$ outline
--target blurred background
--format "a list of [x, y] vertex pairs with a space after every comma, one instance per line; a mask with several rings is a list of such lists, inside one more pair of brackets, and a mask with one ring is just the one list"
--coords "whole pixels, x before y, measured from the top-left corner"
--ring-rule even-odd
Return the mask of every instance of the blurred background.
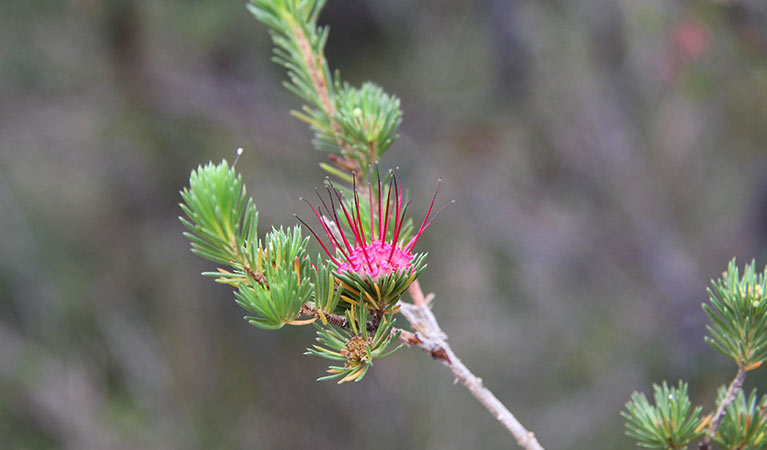
[[[572, 0], [330, 0], [320, 22], [331, 25], [328, 59], [353, 84], [373, 80], [401, 98], [405, 116], [400, 138], [382, 163], [400, 167], [418, 220], [431, 198], [438, 177], [444, 177], [442, 200], [457, 199], [431, 227], [417, 247], [431, 254], [421, 285], [436, 296], [434, 309], [456, 352], [537, 436], [546, 449], [633, 448], [618, 414], [634, 389], [650, 393], [651, 382], [689, 380], [694, 402], [711, 411], [716, 388], [732, 378], [736, 368], [703, 342], [706, 320], [700, 306], [710, 279], [718, 277], [731, 257], [767, 265], [767, 5], [764, 1]], [[511, 437], [440, 365], [418, 350], [407, 349], [375, 366], [361, 384], [315, 383], [326, 361], [301, 355], [314, 338], [311, 326], [268, 332], [248, 326], [228, 289], [198, 275], [214, 267], [191, 254], [181, 231], [178, 193], [197, 164], [233, 158], [237, 146], [246, 150], [238, 166], [261, 212], [260, 230], [294, 222], [293, 212], [307, 213], [297, 199], [321, 184], [323, 155], [311, 149], [309, 130], [287, 114], [301, 103], [281, 87], [282, 70], [270, 62], [271, 44], [266, 30], [245, 11], [244, 0], [4, 0], [0, 6], [0, 440], [2, 449], [513, 449]], [[745, 386], [767, 392], [767, 369], [750, 373]]]

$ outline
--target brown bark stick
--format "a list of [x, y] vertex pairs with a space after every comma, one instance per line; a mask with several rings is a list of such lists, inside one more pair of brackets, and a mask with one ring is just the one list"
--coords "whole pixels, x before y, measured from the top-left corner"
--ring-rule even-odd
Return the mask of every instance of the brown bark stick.
[[544, 450], [532, 432], [527, 430], [489, 389], [483, 385], [482, 379], [474, 375], [461, 361], [452, 350], [447, 341], [447, 336], [441, 329], [429, 305], [429, 298], [424, 295], [419, 284], [416, 280], [409, 288], [409, 292], [414, 302], [413, 304], [400, 302], [400, 311], [410, 323], [416, 333], [402, 331], [400, 341], [408, 345], [414, 346], [429, 353], [433, 358], [442, 362], [469, 391], [514, 437], [519, 445], [526, 450]]
[[698, 446], [698, 450], [709, 450], [710, 448], [711, 441], [716, 434], [718, 428], [724, 415], [726, 407], [730, 405], [741, 389], [745, 378], [746, 372], [745, 368], [739, 364], [738, 372], [729, 386], [711, 421], [705, 438]]

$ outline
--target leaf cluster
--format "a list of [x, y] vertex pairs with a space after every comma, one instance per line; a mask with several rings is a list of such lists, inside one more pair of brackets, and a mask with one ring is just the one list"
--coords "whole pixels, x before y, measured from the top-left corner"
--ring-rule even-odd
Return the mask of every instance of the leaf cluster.
[[320, 320], [323, 325], [327, 325], [328, 322], [327, 315], [334, 314], [344, 314], [345, 308], [340, 304], [341, 294], [341, 290], [337, 288], [337, 284], [334, 272], [331, 269], [330, 265], [322, 263], [321, 257], [317, 256], [317, 264], [314, 269], [313, 278], [313, 298], [310, 303], [317, 311]]
[[370, 82], [363, 83], [361, 88], [356, 88], [345, 82], [336, 86], [337, 112], [335, 116], [343, 132], [341, 136], [346, 143], [355, 150], [355, 155], [367, 155], [366, 159], [358, 159], [363, 167], [378, 159], [391, 145], [398, 137], [396, 133], [402, 119], [399, 99], [384, 92], [382, 88], [375, 84]]
[[626, 419], [627, 434], [636, 440], [640, 446], [656, 449], [684, 449], [694, 440], [702, 436], [704, 432], [703, 428], [705, 424], [700, 418], [701, 406], [691, 410], [691, 405], [687, 391], [687, 384], [679, 380], [678, 387], [669, 387], [665, 381], [660, 385], [653, 385], [655, 405], [651, 405], [643, 393], [634, 392], [621, 415]]
[[359, 305], [348, 309], [345, 314], [350, 328], [342, 328], [334, 325], [323, 327], [316, 324], [317, 330], [317, 341], [322, 345], [315, 345], [307, 350], [305, 354], [317, 356], [339, 362], [343, 362], [342, 366], [332, 366], [326, 371], [330, 374], [317, 380], [338, 380], [338, 385], [351, 380], [357, 382], [362, 380], [375, 359], [384, 358], [391, 355], [401, 348], [401, 344], [391, 349], [392, 342], [396, 342], [400, 335], [399, 331], [392, 333], [395, 320], [391, 311], [383, 316], [379, 324], [374, 326], [375, 330], [371, 335], [368, 308], [363, 305]]
[[766, 424], [767, 395], [759, 401], [755, 390], [747, 398], [741, 388], [747, 371], [754, 370], [762, 365], [767, 355], [767, 269], [759, 275], [756, 271], [754, 261], [744, 267], [742, 276], [733, 258], [720, 278], [712, 282], [708, 290], [709, 302], [703, 304], [703, 308], [711, 320], [711, 324], [707, 326], [710, 336], [705, 337], [707, 342], [738, 365], [738, 374], [729, 386], [719, 389], [716, 412], [699, 420], [700, 406], [690, 413], [690, 403], [687, 397], [687, 386], [680, 381], [679, 388], [669, 389], [664, 381], [662, 386], [655, 385], [655, 406], [650, 405], [644, 395], [635, 392], [626, 406], [626, 411], [621, 413], [626, 419], [627, 434], [636, 439], [639, 445], [654, 448], [685, 448], [693, 438], [706, 436], [699, 448], [708, 449], [711, 440], [723, 449], [740, 450], [765, 448], [767, 443]]
[[299, 97], [308, 102], [310, 106], [304, 106], [303, 113], [296, 113], [310, 124], [317, 133], [327, 135], [335, 142], [335, 132], [331, 120], [334, 91], [334, 85], [328, 64], [323, 55], [325, 45], [327, 41], [329, 28], [317, 26], [317, 20], [326, 0], [251, 0], [247, 7], [255, 17], [269, 27], [275, 47], [273, 61], [287, 69], [288, 81], [284, 83], [285, 87]]
[[204, 258], [220, 264], [237, 266], [240, 270], [245, 270], [253, 263], [252, 251], [244, 253], [240, 251], [257, 242], [256, 230], [258, 219], [258, 212], [251, 198], [246, 200], [246, 190], [241, 177], [224, 159], [218, 166], [210, 162], [204, 166], [200, 166], [190, 174], [189, 186], [180, 191], [184, 203], [179, 205], [189, 219], [179, 218], [189, 231], [183, 234], [191, 240], [193, 253]]
[[[302, 306], [308, 302], [312, 289], [310, 281], [310, 263], [305, 254], [305, 248], [309, 238], [302, 238], [300, 227], [293, 227], [286, 231], [274, 229], [264, 237], [264, 247], [259, 247], [256, 262], [256, 273], [263, 275], [264, 282], [242, 283], [235, 295], [237, 304], [254, 315], [244, 316], [252, 325], [267, 329], [276, 329], [296, 319]], [[223, 282], [230, 283], [231, 277], [222, 277]]]
[[754, 261], [744, 267], [743, 276], [739, 276], [739, 271], [734, 258], [720, 279], [713, 281], [708, 291], [710, 302], [702, 305], [712, 322], [708, 327], [711, 337], [706, 337], [706, 341], [723, 354], [734, 361], [746, 370], [751, 370], [760, 366], [767, 357], [767, 289], [765, 276], [767, 269], [761, 274], [756, 274]]
[[300, 228], [296, 227], [286, 230], [273, 230], [265, 236], [263, 243], [257, 235], [258, 213], [252, 198], [246, 199], [246, 188], [240, 176], [225, 160], [218, 164], [209, 163], [191, 172], [189, 186], [181, 191], [183, 202], [180, 206], [187, 216], [179, 218], [189, 231], [183, 234], [190, 239], [193, 253], [216, 263], [228, 266], [233, 270], [220, 269], [216, 272], [207, 272], [203, 275], [217, 277], [217, 282], [235, 287], [235, 302], [252, 314], [245, 318], [253, 325], [268, 329], [276, 329], [295, 319], [300, 309], [308, 300], [311, 292], [310, 265], [305, 249], [309, 238], [302, 237]]
[[[752, 450], [763, 449], [767, 444], [767, 396], [763, 396], [760, 401], [754, 389], [748, 397], [741, 390], [732, 403], [726, 408], [726, 412], [719, 427], [716, 435], [713, 440], [721, 448], [727, 450]], [[722, 387], [719, 391], [719, 401], [723, 400], [726, 388]]]
[[253, 0], [247, 5], [251, 13], [269, 28], [275, 47], [273, 60], [287, 70], [288, 81], [284, 83], [286, 88], [308, 103], [299, 110], [291, 112], [294, 116], [309, 124], [315, 134], [313, 142], [316, 149], [341, 155], [343, 159], [331, 159], [337, 165], [320, 164], [329, 173], [348, 181], [349, 172], [354, 171], [362, 178], [366, 175], [361, 169], [367, 167], [381, 157], [396, 139], [402, 115], [399, 99], [384, 92], [378, 85], [368, 82], [357, 88], [342, 81], [338, 72], [332, 74], [324, 54], [329, 29], [318, 25], [317, 20], [326, 0]]
[[[375, 358], [387, 356], [399, 335], [393, 331], [395, 305], [405, 290], [425, 268], [425, 254], [415, 254], [407, 269], [379, 277], [340, 271], [333, 256], [327, 262], [319, 258], [312, 264], [306, 254], [307, 238], [302, 237], [300, 228], [275, 229], [260, 238], [257, 232], [258, 213], [253, 200], [248, 198], [241, 177], [223, 160], [217, 165], [210, 163], [192, 172], [189, 186], [182, 191], [184, 218], [179, 218], [189, 231], [185, 235], [190, 239], [193, 252], [226, 268], [204, 274], [235, 288], [235, 301], [250, 314], [244, 317], [252, 325], [266, 329], [278, 329], [286, 324], [301, 325], [312, 323], [318, 328], [318, 343], [307, 353], [344, 363], [330, 368], [330, 375], [321, 379], [337, 379], [341, 382], [362, 379]], [[383, 226], [376, 218], [385, 215], [389, 225], [389, 198], [396, 196], [396, 225], [378, 233], [390, 243], [397, 239], [400, 247], [413, 231], [412, 219], [405, 217], [402, 195], [392, 171], [371, 187], [373, 167], [395, 140], [402, 117], [399, 100], [369, 81], [357, 88], [341, 80], [339, 71], [333, 74], [324, 55], [329, 29], [317, 24], [326, 0], [250, 0], [247, 9], [268, 27], [274, 43], [274, 61], [287, 70], [286, 88], [303, 100], [306, 104], [292, 115], [309, 124], [315, 134], [314, 147], [329, 153], [330, 164], [320, 164], [324, 170], [353, 185], [336, 188], [327, 180], [334, 191], [348, 193], [330, 199], [330, 208], [323, 200], [324, 214], [335, 218], [322, 223], [325, 230], [344, 241], [355, 241], [342, 229], [357, 226], [352, 232], [372, 236], [376, 225]], [[368, 193], [375, 191], [378, 201], [358, 202], [357, 187]], [[385, 211], [381, 209], [382, 198], [388, 199]]]
[[[307, 353], [336, 361], [344, 361], [343, 365], [330, 367], [330, 375], [321, 379], [337, 379], [341, 382], [361, 379], [376, 358], [387, 356], [400, 334], [393, 332], [393, 306], [407, 287], [425, 267], [425, 254], [417, 255], [408, 271], [390, 275], [375, 281], [338, 272], [335, 265], [318, 257], [314, 265], [306, 255], [307, 238], [302, 236], [300, 227], [273, 229], [260, 238], [257, 231], [258, 212], [252, 199], [247, 198], [245, 186], [240, 175], [225, 160], [218, 164], [209, 163], [194, 170], [190, 176], [190, 185], [181, 191], [183, 202], [180, 206], [187, 216], [179, 218], [188, 230], [184, 235], [191, 240], [192, 252], [230, 269], [220, 268], [214, 272], [204, 272], [205, 276], [215, 277], [217, 282], [234, 287], [235, 302], [249, 313], [245, 318], [252, 325], [265, 329], [279, 329], [286, 324], [303, 325], [313, 322], [318, 329], [318, 340], [324, 347], [316, 346]], [[310, 315], [309, 320], [297, 320], [303, 315]]]

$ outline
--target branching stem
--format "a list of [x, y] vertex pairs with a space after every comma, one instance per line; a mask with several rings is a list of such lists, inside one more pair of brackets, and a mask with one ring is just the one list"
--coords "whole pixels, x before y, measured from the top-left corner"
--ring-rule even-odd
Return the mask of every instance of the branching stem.
[[403, 331], [400, 337], [400, 341], [408, 345], [415, 346], [431, 354], [433, 358], [441, 362], [452, 371], [455, 376], [484, 407], [513, 435], [519, 445], [526, 450], [544, 450], [532, 432], [527, 430], [497, 398], [490, 390], [483, 385], [482, 379], [474, 375], [461, 361], [454, 353], [447, 341], [447, 336], [441, 329], [429, 305], [431, 298], [424, 295], [417, 280], [408, 288], [414, 304], [400, 302], [400, 311], [408, 320], [416, 333]]
[[[328, 322], [343, 328], [349, 328], [349, 324], [346, 317], [331, 313], [323, 312], [322, 314]], [[299, 316], [307, 316], [319, 319], [321, 316], [316, 307], [308, 305], [303, 305], [299, 311]], [[373, 320], [367, 322], [366, 327], [369, 332], [375, 332], [380, 324], [380, 315], [373, 313]]]
[[[327, 322], [347, 329], [349, 325], [347, 319], [344, 317], [339, 315], [327, 313], [323, 313], [324, 317], [326, 318]], [[312, 317], [317, 318], [321, 318], [319, 311], [315, 307], [308, 305], [303, 305], [299, 311], [299, 316], [303, 315]]]
[[739, 365], [738, 371], [734, 379], [733, 379], [719, 405], [709, 425], [707, 434], [703, 441], [699, 444], [698, 449], [701, 450], [710, 450], [711, 441], [715, 435], [723, 417], [726, 409], [733, 401], [741, 389], [746, 375], [746, 370], [743, 365]]
[[[400, 333], [399, 341], [404, 344], [418, 348], [428, 353], [435, 359], [443, 363], [469, 391], [514, 437], [519, 445], [526, 450], [544, 450], [531, 431], [527, 430], [492, 392], [483, 385], [482, 379], [474, 375], [453, 352], [447, 341], [448, 337], [441, 329], [430, 307], [431, 296], [425, 296], [417, 280], [408, 289], [414, 304], [399, 302], [400, 311], [410, 323], [415, 333], [400, 329], [393, 329], [392, 333]], [[322, 313], [328, 322], [344, 328], [349, 328], [348, 319], [338, 314]], [[321, 317], [318, 310], [311, 305], [304, 305], [298, 314], [317, 318]], [[368, 330], [374, 332], [379, 325], [370, 320], [367, 325]], [[742, 380], [738, 386], [742, 385]]]

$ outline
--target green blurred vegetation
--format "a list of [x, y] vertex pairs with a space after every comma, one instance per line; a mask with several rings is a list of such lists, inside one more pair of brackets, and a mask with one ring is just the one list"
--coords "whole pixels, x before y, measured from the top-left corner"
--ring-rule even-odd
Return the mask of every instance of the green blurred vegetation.
[[[330, 0], [321, 22], [331, 24], [328, 58], [354, 84], [371, 79], [402, 99], [403, 134], [386, 156], [384, 165], [399, 165], [416, 209], [428, 205], [437, 177], [444, 176], [443, 197], [456, 199], [418, 244], [431, 255], [421, 286], [436, 293], [435, 311], [456, 352], [550, 449], [629, 448], [619, 413], [631, 392], [661, 380], [689, 380], [692, 402], [711, 409], [718, 385], [733, 377], [728, 361], [705, 346], [705, 288], [732, 256], [767, 264], [767, 8], [761, 0], [684, 2], [584, 0], [515, 1], [511, 0], [425, 1]], [[244, 9], [244, 1], [6, 0], [0, 6], [0, 441], [5, 449], [413, 448], [422, 449], [506, 448], [510, 437], [452, 379], [450, 373], [417, 350], [406, 350], [374, 366], [362, 384], [340, 386], [312, 382], [324, 362], [301, 356], [313, 330], [291, 328], [276, 334], [246, 326], [229, 290], [198, 276], [213, 267], [193, 256], [181, 234], [179, 193], [193, 167], [247, 149], [238, 166], [259, 207], [261, 231], [293, 223], [299, 197], [321, 183], [320, 154], [311, 148], [309, 131], [287, 114], [300, 103], [281, 87], [282, 69], [270, 63], [271, 45], [265, 29]], [[764, 393], [767, 381], [759, 370], [745, 384]]]

